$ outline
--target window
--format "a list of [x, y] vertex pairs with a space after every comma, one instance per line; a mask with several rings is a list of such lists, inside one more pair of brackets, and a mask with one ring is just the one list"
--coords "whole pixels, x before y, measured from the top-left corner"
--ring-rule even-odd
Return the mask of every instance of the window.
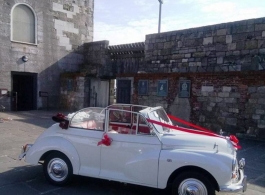
[[[145, 118], [143, 116], [139, 115], [138, 122], [138, 129], [137, 134], [147, 135], [151, 135], [149, 134], [151, 133], [149, 125], [147, 124]], [[137, 119], [136, 117], [134, 121], [137, 121]], [[137, 122], [134, 123], [137, 124]]]
[[12, 15], [12, 19], [11, 26], [12, 24], [11, 36], [11, 40], [20, 42], [36, 44], [36, 32], [35, 15], [31, 8], [28, 6], [24, 4], [18, 4], [13, 8]]
[[138, 134], [145, 135], [150, 135], [150, 128], [148, 124], [146, 122], [145, 118], [138, 113], [127, 110], [123, 106], [123, 110], [112, 110], [112, 108], [109, 109], [109, 127], [108, 132], [112, 133], [127, 134], [134, 135]]
[[103, 108], [85, 108], [75, 113], [69, 114], [68, 117], [70, 120], [70, 127], [78, 128], [88, 130], [98, 130], [103, 131], [104, 129], [105, 112]]
[[[109, 111], [109, 127], [108, 131], [113, 133], [130, 134], [135, 134], [135, 130], [134, 133], [131, 128], [131, 117], [130, 106], [126, 107], [120, 107], [116, 108], [112, 106]], [[112, 110], [113, 109], [115, 110]], [[118, 110], [119, 109], [121, 110]]]

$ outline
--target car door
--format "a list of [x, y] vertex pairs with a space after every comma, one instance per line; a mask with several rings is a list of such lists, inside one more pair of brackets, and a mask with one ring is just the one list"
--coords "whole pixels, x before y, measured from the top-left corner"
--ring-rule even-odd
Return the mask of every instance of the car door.
[[79, 175], [95, 177], [98, 177], [100, 169], [100, 147], [97, 146], [97, 144], [101, 139], [104, 131], [87, 130], [69, 127], [64, 133], [65, 138], [67, 139], [73, 144], [77, 151], [79, 156], [80, 162], [80, 166]]
[[[98, 146], [98, 143], [102, 138], [104, 132], [103, 123], [99, 121], [99, 117], [95, 117], [91, 112], [95, 113], [95, 110], [91, 111], [91, 108], [86, 108], [75, 114], [70, 122], [69, 127], [64, 133], [65, 138], [69, 140], [73, 144], [77, 151], [79, 155], [80, 163], [80, 167], [79, 174], [86, 176], [97, 177], [99, 176], [100, 168], [100, 148], [102, 148]], [[104, 120], [104, 116], [101, 120]]]
[[[161, 149], [161, 143], [156, 135], [151, 134], [148, 124], [140, 124], [138, 129], [134, 129], [135, 123], [129, 127], [126, 123], [121, 123], [119, 128], [117, 122], [114, 124], [110, 122], [109, 128], [107, 133], [108, 137], [112, 139], [112, 142], [110, 146], [102, 145], [101, 150], [100, 175], [101, 178], [109, 179], [124, 182], [154, 187], [157, 187], [158, 167], [158, 161]], [[142, 127], [143, 131], [140, 131], [140, 126]], [[114, 131], [112, 126], [115, 126]]]

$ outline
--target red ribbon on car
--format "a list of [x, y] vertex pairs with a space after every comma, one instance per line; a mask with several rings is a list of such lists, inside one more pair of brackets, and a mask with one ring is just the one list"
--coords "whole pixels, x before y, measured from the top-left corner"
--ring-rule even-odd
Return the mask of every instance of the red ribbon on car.
[[196, 134], [203, 135], [218, 137], [224, 137], [222, 136], [221, 136], [212, 132], [205, 131], [195, 130], [197, 129], [192, 129], [176, 126], [171, 125], [157, 121], [149, 119], [147, 119], [148, 122], [159, 125], [172, 129], [182, 131], [184, 132]]
[[184, 120], [171, 115], [168, 115], [169, 118], [180, 123], [184, 124], [188, 126], [193, 127], [200, 130], [208, 132], [212, 132], [211, 133], [213, 132], [209, 130], [202, 127], [186, 121]]
[[106, 134], [105, 133], [101, 141], [98, 142], [97, 146], [102, 145], [110, 146], [112, 141], [112, 139]]
[[239, 141], [236, 136], [232, 135], [229, 135], [231, 136], [229, 137], [231, 142], [232, 142], [233, 146], [238, 149], [241, 149], [241, 147], [242, 146], [238, 145]]
[[[174, 116], [168, 115], [169, 118], [173, 120], [183, 124], [197, 129], [184, 128], [184, 127], [175, 126], [157, 121], [149, 119], [147, 119], [148, 122], [166, 127], [172, 129], [184, 132], [200, 135], [210, 136], [214, 137], [218, 137], [226, 139], [225, 137], [217, 134], [209, 130], [199, 126], [186, 121], [181, 119]], [[241, 147], [242, 146], [238, 145], [239, 141], [234, 135], [230, 135], [230, 137], [229, 138], [233, 146], [237, 149], [241, 149]]]
[[57, 115], [53, 116], [52, 115], [52, 119], [56, 122], [60, 124], [58, 125], [63, 129], [68, 129], [69, 124], [69, 120], [68, 119], [65, 115], [61, 113], [57, 113]]

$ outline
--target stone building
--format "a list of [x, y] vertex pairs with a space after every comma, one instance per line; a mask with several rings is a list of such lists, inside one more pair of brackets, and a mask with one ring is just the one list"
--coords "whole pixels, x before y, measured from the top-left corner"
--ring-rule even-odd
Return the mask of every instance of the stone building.
[[0, 47], [0, 105], [4, 106], [7, 110], [28, 110], [46, 108], [47, 106], [55, 108], [59, 106], [60, 84], [60, 75], [64, 72], [74, 72], [79, 70], [84, 61], [84, 51], [83, 44], [93, 40], [93, 22], [94, 0], [48, 0], [0, 0], [0, 38], [1, 42]]

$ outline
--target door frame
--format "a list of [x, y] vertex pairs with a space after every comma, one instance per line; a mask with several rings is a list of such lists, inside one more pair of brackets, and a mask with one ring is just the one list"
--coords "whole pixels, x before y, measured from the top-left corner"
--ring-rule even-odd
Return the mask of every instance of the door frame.
[[[33, 110], [37, 110], [37, 91], [38, 73], [22, 72], [11, 71], [11, 92], [10, 96], [11, 100], [11, 110], [14, 111], [18, 111], [16, 110], [14, 110], [13, 101], [12, 101], [14, 89], [13, 77], [18, 75], [23, 76], [31, 76], [33, 79], [33, 97], [32, 108]], [[17, 109], [17, 107], [15, 108]]]
[[119, 85], [119, 81], [131, 81], [130, 88], [131, 86], [130, 93], [130, 102], [128, 103], [129, 105], [132, 101], [132, 98], [131, 97], [133, 93], [133, 84], [134, 78], [132, 77], [128, 77], [124, 78], [120, 77], [121, 78], [116, 78], [117, 91], [116, 92], [116, 102], [119, 103], [121, 102], [118, 102], [118, 96], [120, 88]]

